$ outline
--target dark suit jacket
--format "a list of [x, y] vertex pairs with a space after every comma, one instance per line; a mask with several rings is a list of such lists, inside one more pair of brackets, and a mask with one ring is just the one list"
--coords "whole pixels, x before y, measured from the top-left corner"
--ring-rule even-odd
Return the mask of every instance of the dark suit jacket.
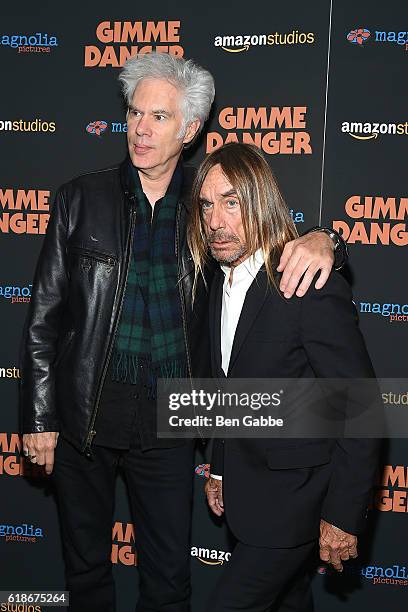
[[[370, 439], [240, 439], [214, 440], [211, 473], [223, 475], [224, 499], [227, 522], [237, 538], [247, 544], [272, 547], [292, 547], [318, 537], [320, 517], [350, 533], [357, 534], [363, 529], [369, 497], [378, 461], [378, 441]], [[321, 291], [311, 287], [305, 297], [286, 300], [274, 288], [268, 287], [265, 269], [261, 268], [247, 293], [236, 331], [229, 365], [228, 378], [371, 378], [375, 376], [358, 323], [349, 285], [340, 274], [333, 272]], [[225, 377], [221, 367], [220, 328], [224, 273], [219, 269], [212, 284], [210, 302], [210, 327], [213, 377]]]

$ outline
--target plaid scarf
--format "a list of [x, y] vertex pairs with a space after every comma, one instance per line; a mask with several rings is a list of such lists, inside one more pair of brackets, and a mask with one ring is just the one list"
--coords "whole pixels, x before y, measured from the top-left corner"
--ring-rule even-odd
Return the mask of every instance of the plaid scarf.
[[152, 208], [143, 191], [137, 170], [129, 160], [129, 171], [136, 197], [136, 218], [133, 245], [133, 254], [130, 261], [129, 271], [122, 312], [115, 340], [115, 345], [112, 358], [112, 379], [122, 382], [127, 382], [147, 388], [148, 396], [155, 397], [157, 377], [174, 378], [187, 376], [187, 368], [179, 290], [177, 284], [178, 275], [175, 247], [176, 211], [182, 183], [183, 173], [181, 163], [177, 165], [170, 184], [164, 197], [155, 204], [152, 219]]

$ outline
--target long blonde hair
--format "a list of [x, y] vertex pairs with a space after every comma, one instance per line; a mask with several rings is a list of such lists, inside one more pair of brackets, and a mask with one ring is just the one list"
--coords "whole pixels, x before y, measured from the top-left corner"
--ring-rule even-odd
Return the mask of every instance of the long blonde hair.
[[199, 275], [205, 280], [204, 271], [205, 264], [209, 257], [208, 243], [205, 232], [200, 197], [200, 193], [205, 179], [211, 169], [218, 164], [236, 192], [239, 199], [248, 255], [252, 255], [261, 247], [265, 262], [265, 267], [270, 284], [276, 287], [274, 275], [274, 262], [278, 261], [286, 243], [298, 236], [295, 226], [272, 171], [258, 148], [254, 145], [237, 143], [229, 143], [209, 154], [200, 165], [192, 189], [192, 211], [188, 231], [188, 242], [195, 266], [195, 275], [193, 289], [194, 297]]

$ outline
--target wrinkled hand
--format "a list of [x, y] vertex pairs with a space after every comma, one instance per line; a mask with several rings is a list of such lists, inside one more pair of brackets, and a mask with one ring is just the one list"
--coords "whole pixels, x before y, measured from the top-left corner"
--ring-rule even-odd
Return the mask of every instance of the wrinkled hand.
[[320, 522], [320, 538], [319, 542], [320, 550], [320, 556], [321, 560], [330, 563], [339, 572], [343, 571], [343, 566], [342, 561], [357, 557], [357, 537], [344, 531], [322, 519]]
[[[330, 237], [323, 232], [313, 232], [287, 243], [284, 248], [277, 271], [283, 272], [280, 284], [280, 289], [286, 298], [291, 298], [295, 291], [298, 297], [302, 297], [308, 290], [313, 279], [317, 272], [321, 272], [315, 284], [315, 289], [322, 289], [328, 278], [334, 263], [334, 245]], [[302, 282], [299, 284], [303, 275]]]
[[59, 432], [43, 432], [39, 433], [23, 434], [23, 453], [32, 463], [36, 463], [39, 465], [45, 465], [45, 471], [48, 475], [52, 473], [54, 462], [54, 450], [57, 444]]
[[206, 483], [205, 488], [205, 492], [207, 497], [207, 501], [211, 509], [217, 516], [221, 516], [224, 511], [223, 503], [222, 480], [215, 479], [210, 477]]

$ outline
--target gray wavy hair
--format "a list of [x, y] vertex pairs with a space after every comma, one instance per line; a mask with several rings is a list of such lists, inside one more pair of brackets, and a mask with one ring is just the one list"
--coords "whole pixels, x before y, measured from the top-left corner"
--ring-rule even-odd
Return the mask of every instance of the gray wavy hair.
[[215, 95], [215, 89], [214, 80], [211, 74], [192, 60], [188, 60], [168, 54], [159, 54], [154, 52], [141, 56], [135, 56], [127, 60], [119, 76], [122, 86], [123, 93], [128, 105], [131, 104], [134, 92], [138, 84], [144, 79], [157, 79], [166, 80], [183, 92], [182, 112], [183, 118], [182, 132], [179, 136], [183, 137], [189, 124], [197, 119], [201, 122], [197, 135], [202, 129], [209, 115]]

